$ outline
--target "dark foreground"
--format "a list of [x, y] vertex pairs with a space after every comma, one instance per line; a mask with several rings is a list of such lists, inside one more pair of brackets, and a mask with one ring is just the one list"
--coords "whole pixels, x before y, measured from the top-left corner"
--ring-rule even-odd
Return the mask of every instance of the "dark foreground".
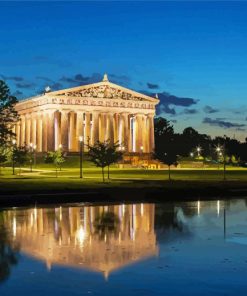
[[159, 202], [180, 201], [203, 200], [210, 200], [229, 199], [247, 196], [247, 182], [243, 181], [155, 181], [149, 181], [134, 181], [122, 183], [115, 183], [113, 182], [104, 184], [100, 183], [81, 185], [70, 187], [67, 183], [67, 186], [50, 188], [42, 185], [36, 186], [26, 187], [22, 188], [15, 186], [8, 188], [0, 188], [0, 206], [15, 206], [39, 204], [69, 203], [78, 202], [95, 202], [99, 203], [106, 202]]

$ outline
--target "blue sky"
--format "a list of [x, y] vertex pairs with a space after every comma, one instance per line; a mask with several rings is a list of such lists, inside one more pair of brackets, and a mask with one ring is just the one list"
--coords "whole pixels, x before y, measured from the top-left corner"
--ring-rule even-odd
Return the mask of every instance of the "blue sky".
[[54, 89], [75, 86], [100, 80], [105, 71], [112, 81], [136, 90], [159, 94], [161, 102], [157, 112], [173, 122], [176, 130], [181, 131], [184, 127], [192, 126], [200, 131], [214, 135], [233, 135], [242, 140], [247, 136], [247, 88], [246, 84], [247, 62], [247, 2], [241, 2], [139, 2], [22, 2], [0, 2], [0, 78], [5, 79], [17, 97], [21, 98], [33, 95], [42, 91], [47, 84]]

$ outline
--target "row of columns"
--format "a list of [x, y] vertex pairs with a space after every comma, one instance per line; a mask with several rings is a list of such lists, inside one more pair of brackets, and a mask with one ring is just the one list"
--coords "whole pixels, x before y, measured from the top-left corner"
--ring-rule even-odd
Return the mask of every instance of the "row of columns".
[[83, 136], [86, 150], [87, 144], [92, 145], [98, 141], [102, 142], [108, 140], [112, 143], [118, 142], [123, 149], [127, 152], [141, 152], [148, 153], [153, 151], [154, 147], [154, 129], [153, 114], [148, 115], [140, 114], [135, 115], [126, 113], [104, 113], [97, 111], [91, 112], [57, 111], [45, 111], [42, 113], [36, 113], [21, 115], [21, 120], [16, 124], [17, 145], [21, 146], [26, 145], [35, 144], [38, 152], [52, 151], [57, 149], [62, 145], [63, 150], [74, 152], [79, 151], [79, 137]]

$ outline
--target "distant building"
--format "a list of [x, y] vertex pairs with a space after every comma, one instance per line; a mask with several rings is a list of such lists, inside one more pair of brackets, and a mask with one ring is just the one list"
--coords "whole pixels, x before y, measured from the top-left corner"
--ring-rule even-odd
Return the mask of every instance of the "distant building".
[[112, 83], [108, 81], [107, 75], [104, 75], [103, 81], [97, 83], [56, 91], [52, 91], [47, 87], [44, 94], [21, 101], [15, 106], [20, 116], [20, 122], [16, 125], [17, 146], [35, 144], [38, 152], [42, 152], [56, 150], [62, 145], [64, 151], [75, 152], [79, 150], [79, 137], [83, 137], [84, 143], [93, 145], [96, 141], [110, 140], [112, 143], [118, 141], [122, 149], [128, 152], [139, 152], [150, 153], [154, 147], [154, 123], [155, 107], [160, 100], [131, 90]]

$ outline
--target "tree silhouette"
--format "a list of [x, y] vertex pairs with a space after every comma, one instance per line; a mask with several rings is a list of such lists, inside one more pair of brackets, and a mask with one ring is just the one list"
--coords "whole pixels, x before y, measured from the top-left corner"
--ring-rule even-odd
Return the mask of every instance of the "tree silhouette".
[[0, 283], [6, 280], [9, 276], [11, 271], [11, 267], [17, 264], [18, 262], [17, 256], [19, 251], [19, 250], [18, 246], [14, 245], [11, 241], [8, 235], [8, 233], [5, 227], [4, 226], [3, 216], [3, 212], [0, 212]]
[[13, 131], [13, 127], [15, 123], [16, 123], [18, 119], [18, 115], [14, 108], [14, 107], [17, 102], [17, 98], [11, 95], [10, 94], [10, 90], [7, 85], [3, 80], [0, 80], [0, 147], [8, 145], [12, 144], [11, 143], [11, 139], [15, 137], [15, 133]]
[[111, 144], [109, 140], [103, 142], [97, 141], [95, 145], [91, 146], [89, 146], [88, 156], [90, 161], [94, 163], [96, 166], [101, 168], [102, 170], [102, 174], [103, 182], [105, 182], [104, 168], [108, 166], [108, 179], [109, 177], [109, 169], [110, 165], [122, 159], [122, 157], [123, 153], [121, 151], [117, 151], [118, 146], [119, 147], [118, 143]]

